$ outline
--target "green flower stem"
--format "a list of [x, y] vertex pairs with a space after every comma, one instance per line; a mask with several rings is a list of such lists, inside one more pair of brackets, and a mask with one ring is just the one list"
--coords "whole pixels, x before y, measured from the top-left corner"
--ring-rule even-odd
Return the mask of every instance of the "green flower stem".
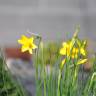
[[[26, 96], [27, 94], [26, 93], [25, 90], [23, 88], [20, 82], [19, 82], [19, 80], [16, 78], [17, 79], [17, 82], [16, 81], [14, 82], [14, 79], [13, 78], [11, 78], [12, 75], [8, 67], [6, 64], [6, 57], [5, 57], [3, 52], [4, 51], [3, 48], [0, 48], [1, 56], [3, 60], [3, 64], [2, 67], [3, 67], [2, 72], [3, 73], [3, 83], [4, 83], [5, 88], [7, 89], [7, 87], [4, 81], [6, 81], [7, 82], [6, 79], [7, 77], [6, 76], [4, 77], [4, 74], [6, 74], [8, 77], [11, 78], [12, 81], [9, 82], [13, 83], [15, 86], [18, 93], [20, 96]], [[8, 73], [7, 74], [5, 73], [4, 68], [5, 68], [5, 65]], [[6, 91], [7, 94], [5, 95], [9, 96], [7, 90]], [[15, 83], [15, 84], [14, 83]]]
[[[38, 96], [38, 69], [37, 60], [36, 58], [35, 60], [36, 63], [35, 66], [36, 64], [35, 69], [35, 74], [36, 86], [36, 96]], [[36, 57], [37, 58], [37, 54]]]
[[77, 77], [77, 65], [74, 71], [73, 82], [73, 86], [75, 82]]
[[74, 95], [78, 94], [76, 92], [78, 85], [77, 85], [78, 73], [78, 69], [79, 67], [78, 66], [74, 66], [75, 68], [74, 67], [74, 72], [72, 84], [72, 91], [73, 89], [72, 94]]
[[95, 75], [96, 77], [96, 73], [95, 71], [90, 79], [88, 79], [87, 83], [83, 92], [83, 96], [89, 96], [87, 95], [91, 92], [89, 92], [92, 86], [94, 79]]
[[39, 60], [38, 59], [39, 51], [40, 43], [42, 38], [40, 37], [36, 38], [39, 39], [38, 46], [38, 50], [37, 48], [36, 52], [35, 65], [36, 70], [35, 68], [36, 72], [35, 74], [36, 78], [35, 76], [36, 82], [36, 96], [40, 95], [39, 96], [41, 95], [38, 93], [42, 93], [38, 91], [40, 91], [40, 90], [39, 86], [40, 88], [39, 83], [40, 81], [39, 80], [38, 71], [39, 67], [38, 66]]
[[58, 89], [57, 90], [58, 94], [57, 92], [58, 96], [60, 96], [60, 85], [61, 77], [62, 73], [60, 69], [59, 71], [58, 80]]
[[89, 91], [91, 87], [94, 80], [95, 75], [96, 77], [96, 72], [94, 72], [91, 78], [90, 83], [88, 88], [88, 92]]
[[44, 82], [44, 96], [46, 96], [46, 70], [45, 69], [46, 67], [44, 63], [45, 63], [44, 60], [44, 49], [43, 51], [44, 47], [42, 42], [41, 41], [41, 46], [42, 56], [42, 60], [43, 70]]
[[44, 70], [44, 96], [46, 96], [46, 76], [45, 67]]

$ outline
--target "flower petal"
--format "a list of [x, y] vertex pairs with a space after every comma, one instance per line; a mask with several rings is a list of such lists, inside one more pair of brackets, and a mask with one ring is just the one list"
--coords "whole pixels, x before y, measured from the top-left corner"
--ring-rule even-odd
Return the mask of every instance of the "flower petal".
[[30, 39], [29, 37], [29, 41], [32, 43], [33, 43], [34, 39], [32, 36]]
[[36, 49], [37, 47], [34, 43], [32, 46], [33, 48], [31, 49]]
[[66, 55], [66, 49], [65, 48], [61, 48], [60, 51], [61, 56], [62, 55]]
[[68, 43], [64, 42], [62, 43], [63, 47], [67, 46], [67, 44]]
[[24, 44], [28, 42], [28, 38], [26, 36], [22, 35], [20, 40], [18, 40], [19, 45], [20, 44]]
[[65, 59], [63, 60], [62, 61], [60, 67], [61, 68], [62, 68], [66, 61], [66, 59]]
[[77, 65], [85, 63], [87, 60], [88, 59], [80, 59], [77, 63]]
[[21, 49], [21, 52], [24, 52], [28, 50], [28, 47], [23, 45]]
[[83, 47], [82, 49], [81, 47], [80, 52], [84, 57], [86, 54], [86, 53]]
[[28, 50], [31, 55], [32, 53], [32, 49], [31, 48]]

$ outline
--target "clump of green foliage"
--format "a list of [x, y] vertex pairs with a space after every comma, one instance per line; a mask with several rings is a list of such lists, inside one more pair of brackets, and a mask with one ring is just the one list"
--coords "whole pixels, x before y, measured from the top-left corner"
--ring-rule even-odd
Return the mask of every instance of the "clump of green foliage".
[[[46, 47], [45, 48], [41, 41], [41, 43], [39, 47], [39, 49], [37, 49], [36, 57], [35, 59], [36, 63], [34, 65], [36, 69], [36, 96], [96, 96], [96, 63], [96, 58], [92, 61], [94, 61], [93, 64], [94, 66], [90, 72], [91, 73], [88, 73], [84, 72], [82, 65], [86, 63], [85, 61], [87, 61], [87, 56], [85, 56], [89, 54], [86, 54], [87, 50], [85, 53], [86, 44], [85, 40], [82, 40], [78, 38], [77, 34], [78, 32], [67, 42], [63, 43], [64, 50], [63, 48], [62, 51], [64, 56], [60, 56], [59, 52], [61, 51], [57, 50], [61, 47], [55, 47], [58, 45], [52, 45], [50, 44]], [[50, 71], [49, 75], [47, 72], [47, 67], [49, 67]], [[76, 56], [76, 58], [74, 57], [73, 59], [73, 56]], [[75, 52], [73, 51], [71, 50], [75, 50]], [[77, 28], [76, 31], [78, 31]], [[61, 61], [64, 60], [64, 62]], [[49, 66], [46, 65], [49, 64]], [[39, 51], [41, 52], [38, 52]], [[69, 52], [66, 52], [67, 51]]]
[[[45, 47], [44, 43], [43, 45], [42, 37], [37, 34], [31, 33], [32, 37], [31, 38], [24, 36], [23, 35], [19, 41], [19, 42], [22, 46], [22, 52], [29, 51], [30, 54], [32, 54], [34, 49], [35, 55], [35, 59], [34, 57], [35, 63], [34, 62], [35, 72], [36, 90], [36, 96], [96, 96], [96, 56], [93, 60], [93, 67], [89, 74], [85, 73], [82, 66], [87, 62], [88, 58], [86, 48], [86, 44], [87, 44], [86, 40], [83, 40], [79, 39], [78, 34], [80, 27], [78, 26], [72, 38], [62, 43], [62, 47], [61, 49], [60, 47], [61, 45], [59, 45], [59, 46], [54, 43], [47, 44], [49, 45]], [[34, 42], [37, 43], [35, 47], [33, 40], [37, 40]]]
[[10, 72], [10, 71], [7, 66], [3, 55], [0, 49], [0, 55], [1, 53], [0, 60], [0, 96], [26, 96], [25, 92], [18, 82], [15, 80], [13, 78]]

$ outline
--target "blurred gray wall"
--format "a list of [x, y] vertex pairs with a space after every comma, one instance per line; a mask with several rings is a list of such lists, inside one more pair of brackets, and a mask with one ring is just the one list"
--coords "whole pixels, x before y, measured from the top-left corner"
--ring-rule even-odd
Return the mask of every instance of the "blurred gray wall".
[[[96, 0], [0, 0], [0, 44], [1, 46], [5, 45], [9, 45], [13, 44], [13, 45], [17, 44], [17, 39], [23, 34], [29, 34], [25, 32], [28, 30], [42, 35], [44, 40], [46, 41], [58, 40], [66, 38], [66, 34], [70, 34], [67, 36], [72, 36], [73, 33], [75, 28], [76, 24], [80, 24], [81, 28], [81, 32], [79, 34], [80, 37], [83, 38], [87, 39], [93, 42], [95, 42], [96, 40]], [[92, 48], [94, 47], [95, 49], [96, 45], [96, 44], [91, 43]]]

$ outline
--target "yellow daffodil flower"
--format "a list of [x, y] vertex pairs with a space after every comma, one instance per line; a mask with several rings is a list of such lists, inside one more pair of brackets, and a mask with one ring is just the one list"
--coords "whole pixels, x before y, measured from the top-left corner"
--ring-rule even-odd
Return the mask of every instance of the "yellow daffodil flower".
[[[77, 38], [77, 34], [75, 34], [75, 37], [73, 36], [73, 38], [69, 41], [68, 42], [64, 42], [62, 45], [63, 47], [60, 49], [60, 54], [66, 56], [66, 58], [62, 61], [61, 66], [63, 66], [65, 64], [66, 58], [70, 57], [72, 60], [77, 59], [78, 61], [77, 61], [77, 64], [82, 64], [85, 63], [87, 61], [87, 59], [82, 59], [81, 58], [79, 59], [79, 57], [77, 56], [82, 55], [83, 57], [86, 56], [86, 50], [85, 50], [86, 41], [84, 41], [83, 42]], [[78, 59], [79, 59], [79, 60]]]
[[73, 59], [78, 57], [78, 52], [79, 52], [78, 48], [73, 48], [72, 52], [72, 56], [71, 56]]
[[74, 46], [72, 49], [72, 42], [67, 42], [69, 43], [65, 42], [62, 44], [63, 46], [60, 50], [60, 54], [63, 55], [67, 56], [68, 58], [69, 56], [75, 58], [76, 57], [77, 59], [77, 55], [79, 51], [78, 48], [74, 48]]
[[61, 45], [63, 45], [63, 48], [60, 49], [60, 54], [63, 55], [67, 55], [65, 56], [69, 57], [72, 46], [72, 42], [67, 42], [69, 43], [65, 42]]
[[22, 36], [20, 40], [18, 40], [18, 43], [22, 45], [21, 51], [23, 52], [28, 51], [29, 51], [30, 54], [32, 54], [32, 49], [36, 49], [38, 47], [33, 43], [34, 39], [33, 37], [29, 38], [23, 35]]

